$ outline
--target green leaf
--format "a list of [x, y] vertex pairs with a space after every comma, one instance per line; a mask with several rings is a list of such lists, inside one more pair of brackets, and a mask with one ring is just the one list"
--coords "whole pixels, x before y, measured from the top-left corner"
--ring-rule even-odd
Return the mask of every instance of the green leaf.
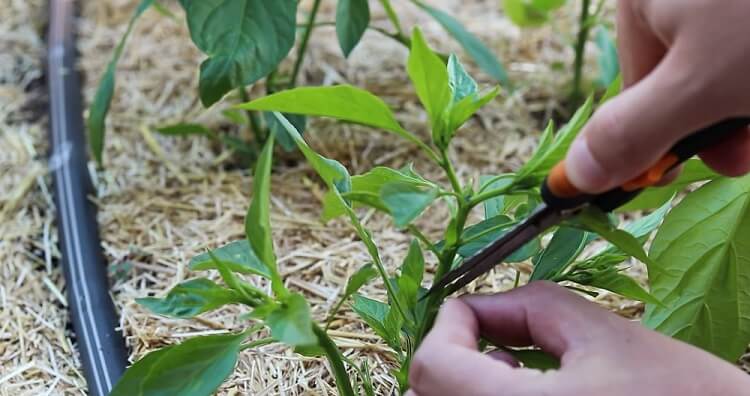
[[140, 298], [135, 301], [153, 312], [160, 315], [181, 318], [191, 318], [205, 312], [216, 309], [225, 305], [235, 303], [243, 303], [243, 298], [236, 291], [222, 287], [208, 279], [200, 278], [184, 282], [174, 287], [165, 298]]
[[668, 186], [648, 188], [639, 195], [632, 201], [617, 210], [622, 212], [652, 209], [659, 207], [669, 200], [678, 192], [683, 190], [690, 185], [699, 182], [711, 180], [722, 177], [706, 166], [700, 159], [691, 159], [686, 161], [682, 172], [678, 178]]
[[274, 141], [273, 134], [267, 140], [259, 158], [257, 162], [253, 182], [253, 197], [245, 219], [245, 231], [247, 239], [260, 260], [268, 269], [271, 277], [273, 291], [278, 296], [283, 296], [286, 292], [277, 268], [276, 259], [273, 248], [273, 241], [270, 222], [270, 188]]
[[179, 0], [186, 13], [191, 37], [196, 46], [209, 57], [201, 64], [199, 90], [202, 103], [207, 107], [215, 103], [232, 89], [249, 85], [264, 77], [276, 68], [293, 46], [295, 41], [297, 0]]
[[382, 129], [396, 134], [412, 142], [420, 142], [415, 136], [404, 130], [395, 118], [388, 106], [379, 98], [366, 91], [347, 85], [339, 85], [330, 87], [302, 87], [280, 92], [237, 106], [239, 108], [250, 110], [268, 111], [328, 117]]
[[620, 250], [625, 253], [636, 258], [647, 265], [652, 265], [653, 260], [647, 256], [640, 241], [636, 237], [624, 230], [616, 228], [610, 221], [609, 217], [603, 212], [595, 208], [589, 207], [575, 219], [588, 230], [597, 234], [611, 243]]
[[[462, 241], [471, 239], [471, 242], [463, 243], [458, 250], [458, 254], [462, 257], [467, 258], [472, 256], [487, 246], [504, 236], [517, 223], [505, 215], [502, 215], [483, 221], [477, 224], [466, 228], [462, 236]], [[541, 249], [541, 245], [539, 239], [535, 238], [506, 258], [503, 262], [510, 263], [515, 263], [522, 262], [536, 255]]]
[[317, 339], [313, 331], [313, 324], [309, 306], [304, 298], [301, 294], [293, 293], [285, 297], [277, 307], [268, 316], [265, 322], [270, 329], [273, 337], [277, 340], [291, 346], [306, 346], [317, 345]]
[[157, 132], [163, 135], [169, 136], [184, 137], [197, 135], [212, 138], [216, 137], [215, 133], [211, 130], [203, 125], [191, 123], [179, 123], [175, 124], [156, 128]]
[[217, 269], [215, 263], [212, 258], [211, 254], [233, 272], [258, 275], [262, 276], [266, 278], [270, 278], [271, 274], [267, 266], [262, 263], [255, 254], [247, 240], [238, 240], [230, 243], [214, 250], [210, 253], [204, 253], [192, 258], [189, 265], [190, 269], [195, 270], [200, 270]]
[[[290, 152], [296, 149], [296, 144], [290, 135], [271, 112], [264, 112], [264, 119], [269, 130], [275, 137], [276, 140], [286, 152]], [[284, 114], [284, 117], [301, 133], [303, 133], [307, 125], [307, 118], [304, 116], [296, 114]]]
[[600, 72], [598, 83], [604, 88], [608, 87], [618, 78], [620, 71], [618, 55], [616, 45], [614, 41], [606, 27], [601, 25], [596, 29], [595, 38], [596, 44], [599, 50], [598, 60]]
[[389, 310], [389, 306], [386, 304], [379, 301], [373, 300], [358, 294], [355, 294], [352, 308], [378, 336], [390, 344], [391, 336], [385, 326], [385, 320]]
[[109, 111], [115, 87], [115, 76], [116, 68], [125, 46], [126, 42], [134, 27], [136, 20], [153, 4], [154, 0], [141, 0], [130, 19], [126, 30], [115, 49], [106, 69], [100, 80], [97, 90], [90, 108], [87, 120], [87, 127], [89, 134], [90, 146], [95, 159], [100, 167], [103, 162], [102, 156], [104, 146], [106, 130], [106, 118]]
[[434, 136], [442, 135], [445, 128], [444, 115], [450, 104], [451, 98], [451, 93], [448, 80], [448, 71], [445, 64], [440, 58], [428, 45], [419, 29], [415, 28], [412, 35], [410, 52], [407, 65], [407, 71], [419, 98], [430, 118]]
[[448, 76], [449, 86], [452, 93], [452, 99], [455, 104], [466, 98], [475, 98], [478, 92], [478, 86], [476, 82], [468, 73], [455, 55], [451, 54], [448, 61]]
[[643, 241], [659, 226], [671, 207], [671, 201], [667, 201], [667, 202], [647, 216], [642, 217], [625, 225], [623, 229], [638, 239]]
[[425, 186], [409, 182], [399, 181], [386, 183], [380, 190], [380, 198], [391, 214], [397, 227], [405, 227], [418, 217], [425, 209], [435, 201], [439, 194], [439, 189], [435, 186]]
[[460, 127], [467, 121], [481, 108], [491, 101], [500, 93], [500, 87], [496, 87], [478, 98], [472, 97], [465, 97], [459, 102], [450, 107], [450, 111], [448, 125], [448, 130], [451, 134]]
[[158, 355], [157, 359], [149, 361], [148, 373], [142, 383], [140, 391], [128, 395], [159, 396], [179, 395], [190, 396], [208, 396], [213, 394], [234, 369], [241, 347], [242, 341], [248, 336], [244, 333], [225, 335], [214, 335], [192, 338], [180, 344], [167, 348], [166, 352]]
[[336, 18], [336, 30], [339, 42], [343, 53], [347, 57], [359, 42], [369, 25], [370, 21], [370, 10], [367, 0], [338, 0]]
[[547, 280], [551, 279], [563, 270], [579, 256], [586, 245], [587, 239], [587, 234], [585, 231], [569, 227], [560, 227], [555, 233], [546, 248], [533, 259], [534, 269], [529, 281]]
[[413, 309], [417, 306], [418, 298], [418, 294], [424, 273], [424, 260], [422, 251], [418, 241], [414, 239], [410, 245], [408, 252], [401, 267], [401, 273], [397, 280], [398, 290], [399, 296], [407, 308]]
[[[487, 200], [483, 202], [484, 214], [485, 219], [493, 218], [502, 214], [505, 206], [505, 195], [500, 195], [500, 196]], [[512, 177], [497, 179], [493, 176], [480, 176], [480, 189], [487, 191], [508, 187], [512, 184]]]
[[750, 284], [750, 176], [737, 179], [721, 179], [714, 181], [691, 193], [667, 215], [652, 244], [651, 253], [656, 262], [649, 270], [652, 293], [663, 302], [665, 307], [649, 305], [643, 320], [648, 327], [697, 346], [732, 362], [739, 358], [750, 341], [750, 295], [745, 292]]
[[[368, 206], [390, 213], [390, 211], [380, 197], [380, 192], [383, 186], [389, 183], [404, 183], [413, 185], [423, 188], [436, 188], [435, 184], [426, 180], [412, 171], [400, 170], [396, 170], [385, 167], [377, 167], [364, 174], [351, 177], [351, 191], [343, 196], [348, 200]], [[328, 191], [323, 200], [323, 220], [327, 221], [341, 215], [346, 214], [346, 209], [340, 201], [333, 191]]]
[[617, 96], [621, 93], [623, 84], [622, 74], [618, 74], [612, 82], [608, 86], [604, 95], [600, 98], [599, 107], [611, 99]]
[[507, 73], [503, 66], [491, 50], [474, 35], [467, 30], [460, 22], [450, 15], [438, 9], [432, 7], [421, 1], [416, 3], [436, 20], [458, 42], [482, 70], [504, 86], [509, 87], [511, 86]]
[[152, 369], [173, 347], [165, 347], [158, 350], [151, 352], [129, 367], [118, 381], [108, 396], [140, 396], [148, 394], [142, 391], [143, 384], [147, 376]]
[[379, 274], [372, 263], [368, 263], [355, 272], [349, 279], [345, 288], [344, 295], [341, 299], [346, 299], [355, 293], [363, 286], [376, 277]]
[[[589, 97], [587, 101], [582, 105], [572, 118], [556, 135], [552, 143], [548, 143], [548, 147], [536, 155], [517, 172], [517, 180], [522, 180], [528, 177], [543, 179], [555, 165], [565, 157], [571, 144], [583, 128], [593, 112], [593, 98]], [[539, 145], [543, 148], [543, 144]]]
[[529, 27], [542, 25], [548, 21], [550, 12], [560, 7], [565, 4], [565, 0], [503, 0], [502, 4], [505, 13], [513, 23], [521, 27]]
[[634, 280], [618, 271], [606, 271], [593, 277], [591, 281], [588, 285], [613, 292], [633, 300], [640, 301], [650, 304], [662, 305], [661, 301], [644, 289]]

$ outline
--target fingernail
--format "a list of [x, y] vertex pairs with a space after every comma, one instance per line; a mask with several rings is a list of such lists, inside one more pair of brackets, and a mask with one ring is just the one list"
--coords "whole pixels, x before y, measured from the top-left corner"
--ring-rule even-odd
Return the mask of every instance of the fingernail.
[[566, 169], [568, 177], [573, 185], [583, 191], [590, 193], [596, 193], [604, 191], [608, 188], [610, 181], [610, 175], [592, 154], [587, 141], [583, 136], [575, 140], [571, 146], [566, 161]]

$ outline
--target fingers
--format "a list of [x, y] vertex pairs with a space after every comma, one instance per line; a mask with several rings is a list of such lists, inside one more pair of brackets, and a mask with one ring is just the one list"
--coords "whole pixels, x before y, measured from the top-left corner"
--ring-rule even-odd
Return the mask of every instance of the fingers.
[[545, 282], [536, 282], [506, 293], [487, 296], [468, 296], [461, 300], [472, 309], [482, 335], [497, 345], [514, 346], [522, 346], [535, 345], [564, 360], [566, 352], [584, 349], [594, 343], [606, 343], [616, 332], [613, 328], [628, 325], [625, 321], [557, 285]]
[[410, 385], [414, 394], [422, 396], [456, 395], [463, 394], [480, 396], [497, 394], [499, 389], [507, 390], [513, 394], [524, 395], [522, 388], [527, 384], [540, 382], [531, 380], [539, 377], [541, 373], [529, 370], [515, 369], [503, 361], [494, 359], [478, 352], [477, 345], [479, 326], [472, 310], [465, 304], [457, 300], [449, 300], [442, 307], [433, 329], [423, 342], [412, 362], [410, 370]]
[[654, 164], [682, 137], [711, 123], [713, 115], [703, 111], [698, 99], [698, 83], [691, 81], [687, 72], [679, 60], [679, 54], [672, 52], [646, 77], [601, 107], [593, 116], [571, 147], [567, 157], [566, 164], [569, 178], [574, 185], [585, 192], [594, 193], [603, 192], [634, 178]]
[[617, 7], [617, 26], [618, 54], [625, 88], [630, 87], [649, 74], [661, 61], [667, 52], [667, 48], [664, 44], [642, 19], [640, 12], [636, 10], [636, 6], [634, 0], [619, 0]]
[[710, 167], [719, 173], [726, 176], [735, 177], [743, 175], [750, 172], [750, 127], [738, 132], [724, 142], [705, 151], [700, 154], [701, 159]]

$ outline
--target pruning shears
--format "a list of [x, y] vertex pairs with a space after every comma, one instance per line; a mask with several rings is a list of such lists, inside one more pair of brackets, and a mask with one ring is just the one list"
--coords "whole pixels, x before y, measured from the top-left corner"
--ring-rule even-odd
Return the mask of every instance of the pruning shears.
[[722, 142], [737, 131], [750, 125], [750, 118], [731, 118], [723, 121], [696, 132], [680, 141], [665, 155], [641, 175], [621, 186], [600, 194], [586, 194], [577, 189], [570, 181], [567, 175], [564, 160], [557, 164], [545, 179], [541, 187], [542, 203], [526, 220], [474, 255], [436, 282], [423, 298], [439, 293], [445, 296], [452, 294], [487, 272], [517, 250], [550, 228], [577, 215], [588, 207], [595, 207], [605, 212], [610, 212], [632, 200], [644, 189], [655, 185], [669, 172], [699, 153]]

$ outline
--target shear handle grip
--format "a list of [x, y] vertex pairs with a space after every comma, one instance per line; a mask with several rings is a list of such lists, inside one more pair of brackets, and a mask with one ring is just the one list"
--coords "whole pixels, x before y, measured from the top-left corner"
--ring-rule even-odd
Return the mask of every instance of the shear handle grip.
[[567, 174], [564, 160], [557, 164], [552, 170], [542, 185], [542, 198], [548, 206], [563, 209], [575, 208], [586, 203], [590, 203], [605, 211], [611, 211], [634, 199], [643, 189], [656, 185], [670, 171], [699, 153], [724, 141], [735, 133], [750, 125], [750, 117], [728, 119], [698, 131], [683, 139], [673, 146], [671, 150], [642, 174], [618, 187], [604, 193], [596, 195], [586, 194], [577, 189], [571, 182]]

